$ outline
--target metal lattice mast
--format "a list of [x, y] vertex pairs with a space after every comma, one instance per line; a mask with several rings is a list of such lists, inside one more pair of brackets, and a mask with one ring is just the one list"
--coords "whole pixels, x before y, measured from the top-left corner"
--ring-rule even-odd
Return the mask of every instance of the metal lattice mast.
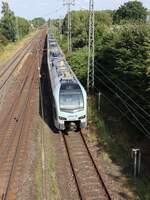
[[18, 17], [16, 15], [16, 39], [19, 40], [20, 38], [19, 30]]
[[94, 57], [95, 51], [94, 46], [95, 46], [94, 42], [95, 38], [95, 27], [94, 23], [95, 19], [94, 21], [95, 16], [94, 11], [94, 0], [89, 0], [89, 49], [88, 62], [88, 66], [87, 83], [87, 93], [88, 91], [88, 94], [91, 89], [94, 90]]
[[62, 24], [61, 17], [59, 17], [59, 29], [60, 37], [60, 41], [62, 41]]
[[72, 50], [72, 35], [71, 31], [72, 27], [71, 20], [71, 6], [74, 5], [75, 0], [64, 0], [64, 4], [62, 5], [66, 5], [68, 10], [68, 52], [71, 52]]

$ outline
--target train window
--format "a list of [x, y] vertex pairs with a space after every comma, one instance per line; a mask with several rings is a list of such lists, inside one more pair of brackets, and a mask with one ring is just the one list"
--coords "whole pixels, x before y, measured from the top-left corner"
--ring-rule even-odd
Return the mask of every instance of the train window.
[[61, 54], [58, 52], [51, 52], [51, 56], [57, 58], [55, 57], [59, 57]]
[[60, 93], [60, 110], [76, 110], [83, 109], [84, 106], [83, 97], [81, 93]]
[[70, 91], [77, 90], [75, 91], [79, 90], [80, 92], [80, 88], [78, 84], [67, 84], [69, 83], [65, 84], [65, 83], [61, 85], [61, 89], [59, 90], [64, 91], [62, 90], [66, 91]]

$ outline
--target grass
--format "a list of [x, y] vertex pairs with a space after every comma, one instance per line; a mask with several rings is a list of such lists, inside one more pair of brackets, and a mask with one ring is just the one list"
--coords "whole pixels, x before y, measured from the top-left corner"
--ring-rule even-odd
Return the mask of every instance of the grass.
[[[103, 114], [98, 113], [96, 106], [96, 102], [95, 97], [89, 97], [89, 108], [88, 112], [89, 118], [89, 123], [91, 128], [96, 132], [91, 134], [91, 130], [89, 137], [91, 141], [92, 141], [96, 140], [102, 148], [103, 150], [103, 158], [107, 160], [108, 159], [110, 159], [118, 165], [123, 169], [122, 172], [125, 176], [127, 180], [127, 186], [131, 188], [139, 197], [140, 199], [145, 200], [150, 200], [150, 180], [146, 177], [141, 175], [140, 177], [134, 178], [131, 172], [131, 159], [130, 155], [129, 148], [132, 144], [131, 143], [138, 139], [138, 135], [136, 139], [136, 136], [132, 133], [131, 135], [131, 132], [130, 127], [124, 128], [126, 127], [122, 127], [121, 131], [115, 131], [114, 132], [115, 128], [112, 128], [108, 127], [108, 126], [103, 118]], [[117, 121], [117, 126], [121, 127], [122, 126], [126, 126], [123, 122], [120, 126], [121, 121]], [[106, 105], [106, 107], [109, 111], [109, 105]], [[95, 127], [97, 128], [92, 128]]]
[[41, 161], [42, 163], [41, 154], [41, 148], [40, 141], [40, 137], [39, 132], [37, 127], [37, 136], [38, 134], [37, 141], [37, 145], [38, 143], [37, 148], [37, 157], [36, 161], [35, 174], [35, 180], [36, 196], [36, 200], [41, 200], [41, 195], [42, 191], [41, 188], [42, 178]]
[[[89, 121], [90, 121], [92, 126], [93, 126], [92, 124], [95, 124], [97, 129], [95, 132], [96, 138], [97, 141], [98, 139], [99, 144], [103, 146], [105, 151], [109, 154], [111, 154], [111, 158], [116, 160], [116, 157], [119, 163], [124, 165], [128, 163], [128, 158], [127, 154], [124, 149], [120, 144], [116, 143], [117, 142], [115, 138], [112, 137], [112, 134], [105, 122], [103, 118], [98, 113], [95, 104], [96, 106], [96, 102], [95, 98], [91, 97], [90, 96], [89, 103], [89, 114], [88, 112], [89, 117]], [[121, 155], [125, 154], [124, 155], [124, 156]], [[117, 154], [117, 158], [116, 156]]]
[[[59, 200], [59, 192], [57, 184], [56, 176], [55, 171], [56, 162], [55, 153], [53, 147], [51, 135], [49, 131], [49, 130], [48, 126], [44, 123], [44, 140], [45, 158], [45, 171], [46, 183], [47, 199], [52, 200]], [[38, 134], [37, 159], [35, 173], [35, 177], [36, 195], [36, 200], [40, 200], [42, 196], [42, 167], [41, 150], [42, 152], [41, 144], [41, 140], [40, 136], [41, 132], [41, 127], [40, 129], [41, 123], [38, 128]]]
[[59, 193], [56, 180], [55, 167], [56, 160], [55, 159], [55, 155], [53, 151], [51, 151], [49, 155], [50, 155], [47, 160], [47, 174], [49, 178], [50, 176], [50, 186], [49, 190], [51, 191], [51, 195], [53, 196], [53, 200], [58, 199]]
[[49, 184], [50, 182], [48, 190], [50, 191], [50, 195], [52, 200], [58, 200], [59, 198], [59, 192], [57, 184], [55, 169], [56, 163], [56, 157], [53, 147], [52, 140], [50, 134], [47, 134], [46, 138], [45, 139], [48, 143], [47, 150], [46, 148], [47, 153], [48, 157], [47, 155], [46, 170], [46, 176], [49, 177]]
[[25, 43], [29, 41], [37, 32], [33, 32], [29, 34], [22, 39], [17, 41], [13, 43], [11, 42], [6, 46], [0, 49], [0, 62], [3, 63], [4, 63], [9, 59], [16, 53], [17, 53], [17, 51], [25, 45]]

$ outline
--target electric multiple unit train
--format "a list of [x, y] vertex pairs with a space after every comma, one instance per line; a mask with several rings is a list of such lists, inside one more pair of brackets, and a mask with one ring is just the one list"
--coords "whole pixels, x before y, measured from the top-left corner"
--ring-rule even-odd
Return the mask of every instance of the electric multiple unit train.
[[87, 125], [87, 95], [85, 90], [71, 69], [71, 68], [67, 62], [64, 55], [61, 50], [57, 42], [54, 38], [51, 33], [48, 33], [47, 40], [47, 56], [48, 66], [49, 76], [51, 84], [52, 93], [53, 101], [52, 99], [53, 104], [52, 106], [53, 110], [53, 114], [54, 124], [56, 128], [60, 130], [64, 130], [71, 127], [81, 128], [85, 128]]

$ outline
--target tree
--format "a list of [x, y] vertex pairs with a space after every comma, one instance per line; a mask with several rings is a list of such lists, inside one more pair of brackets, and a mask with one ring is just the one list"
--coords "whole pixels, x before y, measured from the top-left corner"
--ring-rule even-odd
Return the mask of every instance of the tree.
[[147, 10], [140, 1], [130, 1], [121, 6], [118, 10], [114, 12], [113, 18], [113, 22], [116, 23], [121, 23], [123, 21], [133, 21], [133, 22], [137, 21], [146, 22], [147, 16]]
[[21, 38], [28, 34], [30, 30], [30, 25], [29, 21], [21, 17], [16, 17], [16, 19], [18, 22], [18, 27], [19, 37]]
[[39, 18], [34, 18], [31, 22], [35, 28], [39, 28], [41, 26], [45, 24], [45, 19], [41, 17], [37, 17]]
[[[79, 48], [81, 48], [87, 45], [88, 43], [89, 19], [89, 12], [87, 11], [73, 11], [71, 12], [72, 24], [72, 39], [73, 47], [74, 49]], [[102, 25], [108, 26], [110, 26], [112, 23], [112, 12], [110, 11], [96, 11], [95, 14], [95, 25], [96, 33], [99, 29], [102, 33], [104, 26]], [[63, 33], [63, 34], [67, 35], [68, 29], [68, 25], [67, 27], [68, 21], [68, 19], [67, 14], [64, 19], [63, 26], [62, 25]]]
[[5, 36], [0, 33], [0, 49], [4, 47], [3, 46], [7, 45], [8, 43], [8, 41]]
[[78, 50], [72, 53], [72, 54], [67, 57], [67, 59], [74, 72], [85, 87], [86, 87], [87, 73], [87, 69], [88, 53], [88, 48], [86, 47], [83, 48]]
[[150, 98], [149, 94], [150, 88], [150, 29], [149, 25], [144, 24], [140, 25], [125, 24], [117, 29], [113, 29], [104, 35], [100, 45], [96, 44], [95, 71], [95, 86], [111, 99], [117, 107], [129, 117], [138, 127], [143, 129], [142, 124], [149, 130], [150, 126], [147, 115], [143, 110], [150, 112], [149, 104]]
[[[72, 31], [71, 29], [72, 34], [72, 38], [73, 48], [80, 48], [85, 46], [86, 44], [87, 46], [88, 36], [88, 12], [86, 11], [73, 11], [71, 12], [72, 24]], [[68, 31], [68, 16], [66, 15], [64, 19], [63, 26], [62, 25], [63, 33], [63, 34], [67, 35]]]
[[0, 30], [1, 34], [5, 36], [8, 40], [13, 41], [17, 40], [16, 39], [16, 25], [15, 16], [13, 12], [11, 11], [7, 2], [2, 2], [2, 15], [3, 15], [0, 22]]
[[[149, 101], [149, 93], [150, 79], [149, 75], [150, 63], [150, 29], [148, 25], [125, 25], [118, 30], [113, 30], [108, 33], [104, 36], [100, 46], [97, 46], [96, 51], [95, 64], [96, 62], [96, 76], [101, 77], [104, 81], [104, 77], [100, 72], [99, 74], [99, 69], [106, 75], [119, 85], [121, 89], [122, 89], [134, 99], [138, 101], [134, 93], [128, 90], [128, 88], [123, 85], [117, 80], [121, 80], [127, 83], [129, 87], [133, 88], [134, 91], [142, 96]], [[112, 84], [107, 83], [111, 89], [113, 88]], [[145, 105], [139, 101], [138, 103], [144, 107]], [[107, 90], [109, 88], [104, 88]]]

